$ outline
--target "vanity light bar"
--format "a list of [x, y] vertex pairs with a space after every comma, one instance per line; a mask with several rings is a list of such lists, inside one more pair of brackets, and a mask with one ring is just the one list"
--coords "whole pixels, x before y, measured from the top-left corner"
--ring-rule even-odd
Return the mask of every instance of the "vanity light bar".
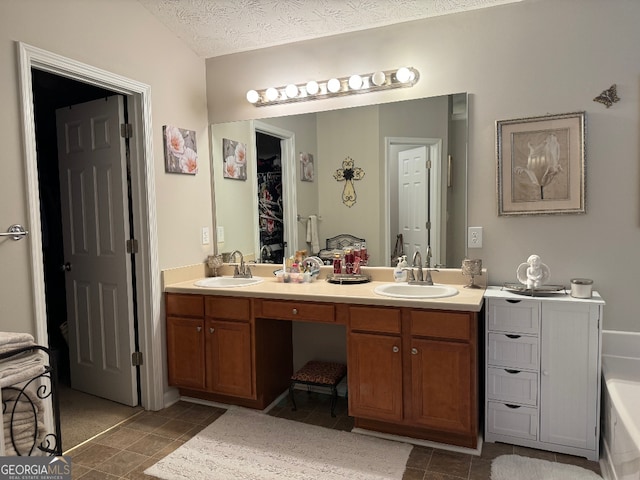
[[294, 102], [328, 98], [347, 95], [373, 92], [397, 88], [412, 87], [419, 79], [419, 73], [414, 67], [403, 67], [396, 69], [343, 77], [338, 77], [320, 82], [310, 81], [306, 83], [294, 84], [278, 87], [272, 87], [261, 90], [248, 90], [246, 97], [248, 101], [257, 107]]

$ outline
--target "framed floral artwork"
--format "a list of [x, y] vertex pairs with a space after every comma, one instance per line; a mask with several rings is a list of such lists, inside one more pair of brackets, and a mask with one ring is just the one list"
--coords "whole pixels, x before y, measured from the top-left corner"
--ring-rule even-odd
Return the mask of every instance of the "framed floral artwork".
[[301, 152], [300, 155], [301, 181], [314, 182], [314, 159], [312, 154], [308, 153]]
[[247, 180], [246, 149], [246, 144], [236, 141], [227, 139], [223, 139], [223, 177], [232, 179], [243, 180]]
[[168, 125], [163, 126], [165, 162], [165, 171], [168, 173], [177, 173], [194, 175], [198, 172], [197, 154], [196, 135], [195, 131], [180, 128]]
[[585, 112], [572, 113], [496, 121], [498, 215], [525, 215], [585, 213]]

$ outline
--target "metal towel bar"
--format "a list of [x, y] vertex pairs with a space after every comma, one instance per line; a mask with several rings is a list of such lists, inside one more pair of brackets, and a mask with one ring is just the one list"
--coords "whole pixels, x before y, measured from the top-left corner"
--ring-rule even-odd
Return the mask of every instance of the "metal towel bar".
[[17, 241], [28, 235], [29, 232], [25, 230], [20, 224], [15, 224], [10, 226], [6, 233], [0, 233], [0, 237], [10, 237], [14, 240]]

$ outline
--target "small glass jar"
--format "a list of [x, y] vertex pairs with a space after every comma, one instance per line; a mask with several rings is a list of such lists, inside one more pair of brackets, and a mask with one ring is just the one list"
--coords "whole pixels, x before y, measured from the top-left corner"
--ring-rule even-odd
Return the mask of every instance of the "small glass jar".
[[353, 274], [353, 268], [355, 256], [353, 251], [351, 248], [347, 247], [344, 251], [344, 255], [345, 271], [346, 274]]
[[342, 272], [342, 259], [340, 255], [339, 254], [335, 254], [333, 260], [333, 273], [336, 274], [341, 274]]
[[362, 242], [360, 246], [360, 251], [361, 265], [367, 265], [368, 258], [368, 254], [366, 242]]

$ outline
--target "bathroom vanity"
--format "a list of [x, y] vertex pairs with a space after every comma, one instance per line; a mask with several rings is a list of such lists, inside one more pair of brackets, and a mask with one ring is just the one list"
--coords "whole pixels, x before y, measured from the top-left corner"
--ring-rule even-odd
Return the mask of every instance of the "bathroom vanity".
[[238, 288], [198, 288], [192, 280], [166, 285], [167, 356], [169, 384], [179, 388], [181, 395], [264, 409], [288, 388], [292, 372], [292, 322], [316, 322], [345, 325], [347, 354], [349, 414], [355, 417], [355, 427], [473, 448], [477, 447], [479, 424], [479, 356], [478, 352], [479, 314], [482, 307], [484, 289], [470, 290], [462, 287], [465, 282], [458, 269], [453, 280], [460, 293], [452, 297], [432, 299], [412, 299], [383, 297], [372, 292], [375, 287], [387, 282], [378, 281], [357, 285], [333, 285], [321, 280], [310, 284], [281, 284], [272, 277], [259, 284]]

